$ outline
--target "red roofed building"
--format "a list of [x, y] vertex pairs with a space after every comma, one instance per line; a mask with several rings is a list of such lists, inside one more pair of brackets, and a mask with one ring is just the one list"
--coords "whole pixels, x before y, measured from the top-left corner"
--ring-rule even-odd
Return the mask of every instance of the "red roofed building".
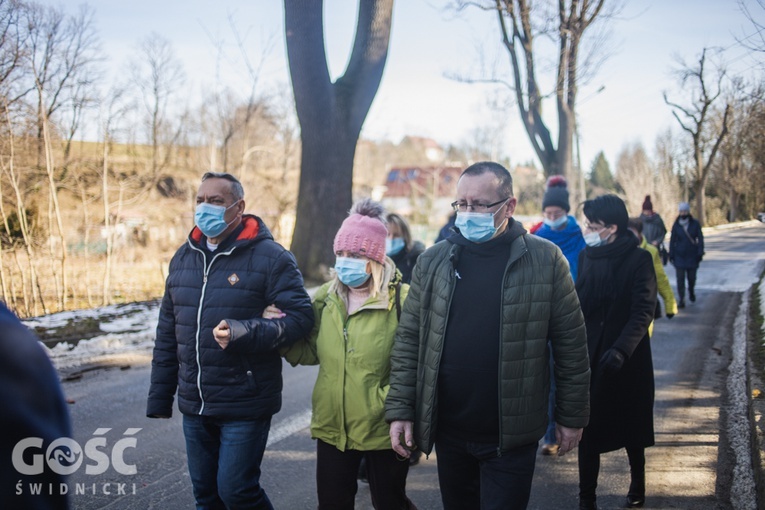
[[450, 203], [455, 199], [456, 185], [463, 168], [448, 166], [413, 166], [393, 168], [387, 174], [382, 202], [389, 211], [401, 214], [408, 218], [410, 222], [440, 225], [450, 213]]

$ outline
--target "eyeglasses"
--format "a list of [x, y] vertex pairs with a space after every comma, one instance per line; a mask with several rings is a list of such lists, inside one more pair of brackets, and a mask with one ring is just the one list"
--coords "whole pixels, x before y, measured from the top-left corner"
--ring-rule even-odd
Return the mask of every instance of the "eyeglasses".
[[507, 201], [512, 197], [509, 197], [493, 203], [484, 205], [479, 203], [469, 204], [465, 202], [456, 201], [450, 204], [452, 208], [455, 212], [465, 212], [469, 211], [476, 212], [486, 212], [490, 208]]
[[599, 232], [607, 228], [607, 226], [602, 224], [591, 224], [587, 221], [584, 225], [585, 231], [595, 231]]
[[562, 217], [567, 216], [567, 215], [566, 211], [562, 211], [558, 212], [543, 212], [543, 216], [548, 219], [551, 220], [557, 220]]

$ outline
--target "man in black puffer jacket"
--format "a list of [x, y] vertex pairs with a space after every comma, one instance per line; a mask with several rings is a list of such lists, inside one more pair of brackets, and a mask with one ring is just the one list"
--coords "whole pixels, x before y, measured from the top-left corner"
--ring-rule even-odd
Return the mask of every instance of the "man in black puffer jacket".
[[[229, 174], [208, 172], [203, 176], [196, 200], [195, 227], [171, 261], [160, 311], [153, 357], [147, 416], [155, 418], [170, 418], [176, 389], [186, 440], [188, 465], [198, 508], [273, 508], [259, 482], [260, 468], [272, 417], [281, 407], [281, 359], [278, 351], [310, 332], [314, 321], [310, 300], [294, 257], [276, 242], [260, 218], [244, 213], [243, 189], [239, 181]], [[271, 303], [287, 313], [282, 319], [266, 320], [261, 318], [264, 308]]]

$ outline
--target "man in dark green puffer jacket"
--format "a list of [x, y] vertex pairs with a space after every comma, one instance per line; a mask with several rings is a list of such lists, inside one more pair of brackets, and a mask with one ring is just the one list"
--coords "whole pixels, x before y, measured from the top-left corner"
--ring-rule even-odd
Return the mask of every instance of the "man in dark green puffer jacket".
[[390, 424], [393, 449], [406, 457], [415, 445], [429, 455], [435, 443], [444, 509], [475, 508], [525, 508], [529, 500], [538, 440], [544, 435], [548, 419], [549, 367], [548, 338], [552, 347], [558, 388], [555, 411], [560, 456], [576, 447], [589, 417], [589, 368], [584, 321], [566, 259], [554, 244], [530, 235], [512, 217], [516, 205], [510, 173], [498, 163], [484, 162], [467, 167], [457, 184], [456, 227], [459, 232], [422, 253], [415, 267], [410, 292], [404, 305], [392, 355], [390, 390], [386, 402], [386, 419]]

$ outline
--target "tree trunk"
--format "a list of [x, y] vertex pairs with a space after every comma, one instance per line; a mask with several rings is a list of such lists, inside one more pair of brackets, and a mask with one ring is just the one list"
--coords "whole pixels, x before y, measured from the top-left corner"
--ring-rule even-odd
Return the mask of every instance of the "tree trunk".
[[105, 305], [111, 304], [110, 294], [111, 284], [110, 280], [112, 263], [113, 239], [114, 239], [110, 220], [110, 205], [108, 191], [108, 169], [109, 147], [109, 137], [105, 134], [104, 141], [102, 175], [102, 192], [104, 212], [104, 225], [106, 236], [106, 248], [103, 280], [102, 285], [102, 304]]
[[61, 246], [61, 251], [59, 260], [61, 273], [61, 288], [58, 298], [60, 310], [65, 310], [67, 305], [67, 251], [65, 234], [61, 210], [58, 200], [57, 187], [54, 177], [54, 167], [52, 149], [48, 123], [48, 119], [44, 117], [43, 122], [45, 143], [46, 165], [46, 170], [48, 177], [50, 189], [50, 194]]
[[323, 2], [315, 0], [285, 0], [285, 23], [289, 64], [297, 113], [301, 128], [302, 154], [296, 224], [291, 248], [307, 281], [317, 283], [327, 279], [327, 271], [334, 259], [332, 246], [334, 237], [352, 202], [353, 165], [357, 141], [362, 126], [379, 86], [387, 56], [393, 0], [372, 0], [360, 2], [355, 40], [348, 66], [342, 76], [332, 83], [328, 70], [324, 43]]
[[697, 214], [696, 218], [699, 222], [701, 226], [705, 226], [705, 200], [706, 178], [704, 177], [698, 181], [697, 186], [695, 192], [696, 196], [696, 200]]

